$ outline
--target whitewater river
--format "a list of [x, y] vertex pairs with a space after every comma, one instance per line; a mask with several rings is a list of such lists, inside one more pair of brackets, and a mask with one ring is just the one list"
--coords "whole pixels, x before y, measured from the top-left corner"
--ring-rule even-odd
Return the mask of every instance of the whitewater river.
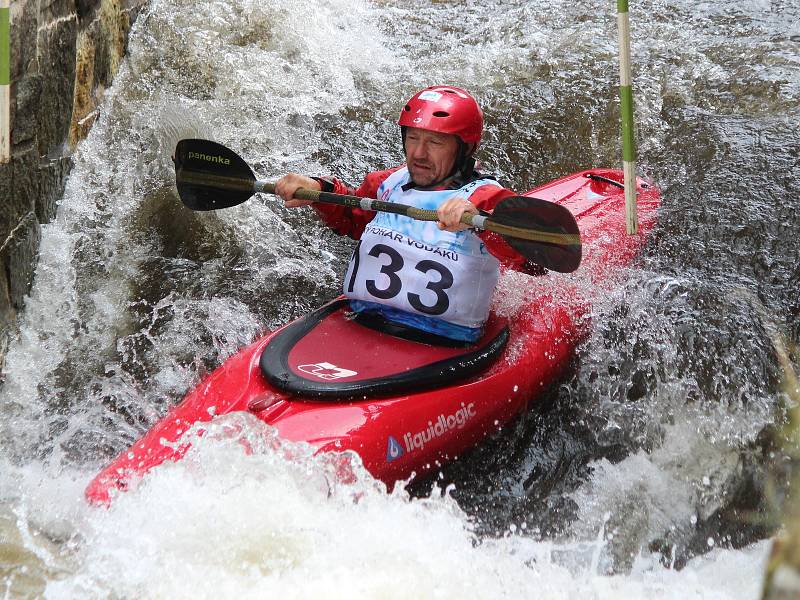
[[336, 295], [350, 244], [320, 226], [308, 210], [287, 211], [266, 197], [212, 215], [187, 212], [176, 198], [170, 152], [180, 137], [212, 137], [241, 153], [263, 179], [290, 171], [334, 175], [356, 184], [365, 172], [397, 164], [402, 157], [395, 119], [402, 102], [421, 86], [447, 82], [471, 89], [485, 108], [487, 127], [481, 158], [511, 188], [522, 191], [578, 169], [619, 165], [615, 5], [611, 2], [358, 0], [154, 0], [135, 25], [128, 58], [107, 94], [99, 120], [74, 155], [75, 165], [56, 218], [44, 228], [35, 283], [8, 356], [0, 399], [0, 597], [93, 598], [757, 598], [785, 480], [780, 433], [786, 401], [768, 327], [795, 341], [800, 335], [800, 5], [790, 0], [632, 3], [632, 23], [639, 168], [662, 189], [665, 203], [644, 256], [609, 289], [593, 294], [593, 328], [564, 379], [519, 421], [442, 473], [437, 486], [416, 484], [387, 493], [363, 471], [351, 487], [329, 487], [327, 459], [298, 446], [277, 450], [254, 418], [234, 423], [252, 443], [252, 455], [224, 436], [205, 436], [185, 461], [160, 469], [107, 510], [87, 507], [82, 494], [91, 477], [150, 426], [204, 374], [248, 341]]

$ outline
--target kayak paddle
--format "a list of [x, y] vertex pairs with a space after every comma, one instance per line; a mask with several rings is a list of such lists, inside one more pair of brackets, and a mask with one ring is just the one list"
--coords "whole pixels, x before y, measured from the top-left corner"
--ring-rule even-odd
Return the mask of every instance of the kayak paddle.
[[[582, 252], [578, 226], [571, 212], [561, 205], [525, 196], [515, 196], [500, 200], [490, 216], [465, 214], [460, 221], [469, 226], [501, 234], [513, 248], [529, 260], [550, 270], [561, 272], [572, 272], [579, 266]], [[204, 211], [233, 207], [244, 202], [257, 192], [275, 194], [275, 184], [258, 180], [246, 162], [233, 151], [213, 141], [197, 139], [185, 139], [178, 142], [175, 151], [176, 184], [181, 201], [191, 210]], [[300, 188], [293, 195], [299, 199], [398, 214], [422, 221], [439, 221], [436, 211], [356, 196], [338, 194]]]

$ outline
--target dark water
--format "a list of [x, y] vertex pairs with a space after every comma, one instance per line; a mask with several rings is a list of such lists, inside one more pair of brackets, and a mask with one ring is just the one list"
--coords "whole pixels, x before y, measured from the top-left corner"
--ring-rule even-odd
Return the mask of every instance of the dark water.
[[[76, 166], [56, 222], [45, 231], [41, 261], [20, 339], [9, 356], [0, 423], [9, 490], [2, 502], [13, 512], [37, 502], [26, 481], [32, 468], [57, 477], [77, 471], [84, 479], [134, 440], [209, 370], [260, 332], [292, 319], [336, 295], [350, 244], [324, 229], [305, 211], [288, 211], [263, 198], [216, 216], [182, 210], [172, 189], [169, 152], [176, 139], [191, 135], [214, 138], [240, 152], [263, 178], [288, 172], [329, 173], [356, 184], [364, 173], [402, 161], [395, 115], [403, 99], [425, 84], [449, 82], [471, 89], [484, 107], [487, 128], [480, 159], [508, 185], [519, 192], [579, 169], [620, 164], [615, 15], [591, 3], [498, 2], [480, 5], [459, 2], [291, 3], [195, 3], [158, 1], [137, 25], [130, 57], [92, 134], [76, 153]], [[637, 555], [654, 552], [664, 565], [678, 567], [716, 547], [740, 548], [772, 535], [781, 493], [782, 376], [761, 316], [766, 314], [792, 345], [800, 334], [798, 203], [800, 192], [800, 6], [790, 2], [655, 3], [631, 8], [639, 170], [661, 188], [664, 200], [657, 225], [644, 253], [615, 286], [594, 298], [593, 327], [563, 380], [536, 402], [529, 414], [443, 472], [438, 483], [455, 483], [454, 497], [484, 541], [518, 530], [537, 541], [563, 543], [604, 538], [601, 572], [627, 573]], [[424, 498], [431, 484], [415, 484], [411, 492]]]

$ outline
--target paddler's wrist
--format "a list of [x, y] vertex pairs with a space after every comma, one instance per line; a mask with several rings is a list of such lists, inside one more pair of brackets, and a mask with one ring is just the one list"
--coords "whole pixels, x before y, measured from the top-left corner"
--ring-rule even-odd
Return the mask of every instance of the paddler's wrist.
[[325, 178], [319, 177], [310, 177], [314, 180], [320, 185], [320, 191], [328, 193], [333, 193], [335, 190], [335, 184], [331, 181]]

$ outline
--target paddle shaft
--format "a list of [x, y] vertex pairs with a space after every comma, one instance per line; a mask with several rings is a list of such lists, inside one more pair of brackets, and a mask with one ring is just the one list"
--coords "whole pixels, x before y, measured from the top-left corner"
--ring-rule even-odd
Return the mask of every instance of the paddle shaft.
[[[423, 209], [403, 204], [386, 202], [359, 196], [338, 194], [327, 192], [300, 188], [292, 195], [298, 199], [360, 208], [366, 210], [399, 214], [422, 221], [438, 221], [437, 211]], [[485, 223], [488, 217], [466, 213], [461, 217], [464, 224], [487, 230]], [[275, 184], [257, 180], [254, 184], [255, 191], [275, 194]]]
[[[439, 221], [436, 210], [428, 210], [402, 204], [388, 202], [356, 196], [300, 188], [292, 195], [297, 199], [375, 211], [393, 213], [424, 221]], [[469, 226], [490, 231], [502, 235], [538, 242], [556, 244], [580, 244], [580, 235], [560, 233], [551, 233], [503, 224], [494, 221], [488, 216], [465, 213], [461, 219], [462, 223]], [[258, 180], [253, 181], [235, 177], [227, 177], [222, 175], [185, 170], [182, 174], [182, 181], [190, 184], [255, 193], [259, 192], [271, 194], [275, 194], [275, 183]]]

